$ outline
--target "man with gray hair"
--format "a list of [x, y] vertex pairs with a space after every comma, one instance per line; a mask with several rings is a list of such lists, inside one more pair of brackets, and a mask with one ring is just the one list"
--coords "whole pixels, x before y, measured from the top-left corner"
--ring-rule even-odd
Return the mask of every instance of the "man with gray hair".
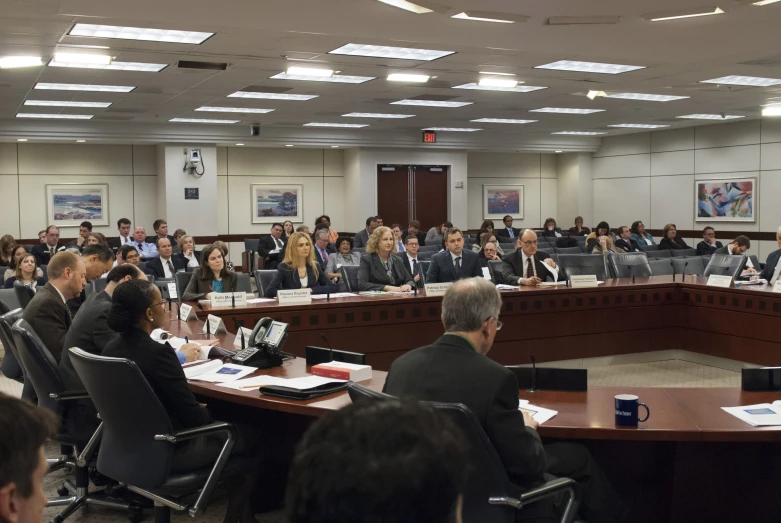
[[[579, 483], [580, 514], [591, 523], [604, 522], [618, 523], [626, 519], [628, 510], [610, 485], [585, 448], [572, 443], [554, 443], [543, 446], [536, 429], [538, 425], [526, 412], [519, 410], [519, 391], [517, 379], [510, 370], [486, 357], [502, 324], [498, 319], [502, 303], [500, 293], [492, 283], [482, 278], [470, 278], [457, 281], [447, 290], [442, 301], [442, 322], [446, 332], [431, 345], [416, 349], [397, 359], [392, 365], [387, 377], [384, 392], [395, 396], [425, 401], [463, 403], [475, 414], [495, 448], [512, 482], [525, 490], [547, 479], [545, 475], [570, 477]], [[537, 518], [542, 521], [552, 520], [554, 508], [549, 505], [534, 504], [519, 513], [518, 520]]]
[[749, 277], [752, 281], [759, 278], [766, 279], [772, 286], [781, 274], [781, 264], [779, 264], [779, 259], [781, 259], [781, 227], [779, 227], [776, 234], [777, 242], [779, 249], [772, 252], [768, 255], [765, 265], [760, 274]]
[[314, 235], [315, 245], [315, 258], [320, 264], [323, 271], [328, 263], [328, 255], [337, 251], [330, 243], [330, 231], [326, 228], [321, 228], [316, 231]]

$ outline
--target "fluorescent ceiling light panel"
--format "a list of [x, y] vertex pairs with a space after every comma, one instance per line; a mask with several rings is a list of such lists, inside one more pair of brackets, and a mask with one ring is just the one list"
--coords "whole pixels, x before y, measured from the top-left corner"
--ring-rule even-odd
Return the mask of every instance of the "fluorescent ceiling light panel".
[[769, 0], [753, 1], [749, 0], [748, 2], [740, 2], [743, 3], [749, 3], [753, 5], [760, 6], [766, 5], [770, 4], [775, 3], [781, 0]]
[[318, 95], [304, 95], [294, 94], [272, 93], [245, 91], [238, 91], [227, 96], [228, 97], [262, 99], [294, 101], [307, 101], [318, 97]]
[[40, 57], [28, 56], [7, 56], [3, 57], [0, 57], [0, 69], [5, 69], [29, 67], [38, 66], [42, 65], [42, 60]]
[[509, 119], [489, 118], [482, 118], [480, 119], [470, 120], [471, 122], [486, 123], [516, 124], [525, 124], [538, 122], [538, 120]]
[[596, 109], [588, 109], [566, 108], [545, 107], [540, 109], [530, 110], [529, 112], [551, 113], [566, 114], [590, 114], [599, 112], [603, 112], [606, 110]]
[[314, 127], [323, 127], [346, 128], [360, 128], [370, 126], [367, 124], [356, 124], [334, 123], [311, 122], [303, 125], [303, 126]]
[[654, 129], [658, 128], [671, 127], [668, 125], [664, 125], [642, 124], [616, 124], [612, 125], [608, 125], [608, 127], [619, 128], [629, 128], [650, 129]]
[[763, 87], [781, 84], [781, 79], [757, 77], [747, 76], [732, 75], [703, 81], [699, 83], [704, 83], [728, 85], [736, 85], [756, 87]]
[[411, 82], [424, 83], [431, 79], [429, 75], [406, 74], [402, 73], [395, 73], [388, 75], [387, 79], [388, 81]]
[[728, 115], [726, 114], [722, 116], [721, 114], [692, 114], [675, 117], [681, 119], [691, 119], [714, 120], [724, 120], [744, 118], [744, 116], [736, 115]]
[[416, 115], [398, 114], [374, 113], [363, 113], [355, 112], [341, 115], [344, 117], [371, 118], [396, 119], [402, 119], [414, 117]]
[[530, 18], [527, 16], [504, 13], [485, 11], [465, 11], [452, 16], [451, 18], [467, 20], [500, 23], [506, 23], [510, 24], [518, 22], [522, 23], [527, 21]]
[[578, 61], [562, 60], [559, 61], [534, 67], [537, 69], [544, 69], [604, 74], [618, 74], [646, 68], [643, 66], [638, 66]]
[[327, 77], [333, 76], [334, 71], [329, 69], [316, 68], [312, 68], [296, 66], [292, 66], [287, 69], [288, 75], [306, 76]]
[[201, 44], [215, 33], [143, 28], [87, 24], [77, 23], [68, 34], [72, 36], [78, 36], [150, 41], [157, 42], [177, 43], [188, 44]]
[[112, 105], [112, 103], [106, 102], [90, 102], [68, 101], [54, 101], [32, 100], [26, 100], [23, 104], [26, 106], [62, 107], [98, 108], [106, 108]]
[[662, 21], [687, 18], [712, 15], [725, 13], [724, 11], [715, 6], [709, 6], [705, 7], [698, 7], [675, 10], [661, 12], [651, 13], [643, 15], [643, 18], [650, 21]]
[[178, 123], [195, 123], [218, 124], [234, 124], [239, 122], [241, 120], [207, 119], [185, 118], [173, 118], [169, 120], [169, 122]]
[[492, 87], [511, 88], [515, 88], [519, 82], [515, 80], [492, 78], [484, 78], [479, 81], [478, 85], [481, 87]]
[[621, 20], [621, 16], [612, 16], [609, 15], [605, 16], [556, 16], [548, 18], [545, 25], [590, 25], [613, 24], [618, 24]]
[[350, 43], [337, 49], [330, 51], [329, 54], [334, 54], [354, 56], [362, 56], [380, 58], [386, 58], [425, 61], [431, 61], [456, 53], [452, 51], [447, 51], [420, 49], [358, 44]]
[[92, 119], [94, 115], [66, 114], [53, 114], [31, 113], [19, 113], [15, 116], [18, 118], [25, 118], [48, 119], [68, 119], [87, 120]]
[[405, 99], [390, 103], [393, 105], [400, 105], [421, 106], [445, 108], [455, 108], [467, 106], [473, 104], [473, 102], [463, 102], [441, 101], [409, 99]]
[[496, 87], [482, 86], [477, 83], [469, 83], [457, 86], [453, 86], [454, 89], [465, 89], [478, 90], [497, 91], [508, 92], [525, 93], [545, 89], [548, 87], [539, 86], [519, 85], [515, 87]]
[[233, 113], [243, 113], [264, 114], [269, 113], [274, 111], [274, 109], [246, 108], [226, 107], [204, 106], [194, 110], [197, 111], [216, 112]]
[[476, 128], [463, 128], [441, 127], [430, 127], [422, 129], [424, 131], [431, 131], [454, 132], [474, 132], [481, 131], [484, 129]]
[[509, 76], [516, 76], [516, 75], [512, 73], [498, 72], [480, 71], [479, 74], [484, 75], [490, 75]]
[[762, 116], [781, 116], [781, 107], [777, 106], [769, 106], [771, 107], [766, 107], [762, 109]]
[[423, 6], [404, 0], [379, 0], [380, 2], [396, 7], [418, 14], [424, 14], [429, 13], [434, 11]]
[[59, 67], [82, 68], [104, 70], [134, 71], [145, 72], [158, 72], [167, 67], [169, 64], [142, 63], [140, 62], [113, 62], [107, 65], [76, 62], [60, 62], [50, 61], [48, 65], [52, 67]]
[[609, 133], [603, 132], [581, 131], [561, 131], [559, 132], [554, 132], [550, 134], [557, 135], [563, 135], [584, 136], [592, 136], [605, 135]]
[[353, 76], [337, 75], [333, 75], [329, 77], [321, 76], [315, 76], [293, 75], [286, 73], [280, 73], [269, 78], [274, 79], [282, 80], [305, 81], [327, 82], [340, 83], [361, 84], [376, 79], [376, 77]]
[[127, 93], [134, 90], [135, 86], [96, 85], [86, 84], [75, 84], [53, 83], [37, 83], [33, 89], [48, 90], [81, 91]]
[[629, 93], [613, 93], [604, 95], [607, 98], [626, 99], [643, 101], [666, 102], [690, 98], [689, 96], [655, 95], [657, 94]]
[[84, 64], [107, 65], [112, 62], [111, 56], [103, 55], [80, 53], [73, 53], [55, 52], [54, 55], [53, 62], [64, 63], [79, 63]]

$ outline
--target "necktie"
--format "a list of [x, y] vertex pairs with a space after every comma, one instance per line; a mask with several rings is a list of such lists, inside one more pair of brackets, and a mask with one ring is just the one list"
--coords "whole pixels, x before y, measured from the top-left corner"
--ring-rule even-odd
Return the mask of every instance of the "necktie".
[[512, 238], [514, 238], [514, 234], [512, 228], [508, 228], [509, 237]]
[[324, 249], [320, 249], [321, 254], [321, 258], [323, 262], [323, 263], [327, 263], [327, 257], [326, 253]]
[[50, 256], [53, 256], [55, 253], [55, 249], [54, 247], [50, 247]]
[[402, 240], [401, 242], [400, 240], [398, 243], [398, 248], [399, 252], [403, 252], [405, 251]]
[[534, 270], [531, 257], [527, 258], [527, 265], [526, 278], [530, 278], [534, 277]]
[[460, 275], [461, 263], [461, 258], [460, 256], [455, 258], [455, 267], [457, 275]]
[[167, 262], [168, 267], [170, 272], [172, 276], [175, 274], [174, 267], [170, 259]]
[[279, 239], [275, 239], [275, 243], [277, 248], [280, 249], [281, 247], [281, 241]]
[[418, 273], [419, 269], [417, 259], [413, 259], [413, 272], [412, 276], [415, 277]]

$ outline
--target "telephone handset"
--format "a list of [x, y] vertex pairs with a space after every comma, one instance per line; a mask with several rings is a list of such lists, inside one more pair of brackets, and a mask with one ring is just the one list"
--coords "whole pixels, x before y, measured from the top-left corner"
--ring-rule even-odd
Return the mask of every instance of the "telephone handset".
[[281, 350], [287, 338], [288, 325], [270, 318], [263, 318], [258, 321], [249, 337], [247, 348], [238, 352], [232, 359], [235, 363], [260, 368], [268, 368], [282, 365]]

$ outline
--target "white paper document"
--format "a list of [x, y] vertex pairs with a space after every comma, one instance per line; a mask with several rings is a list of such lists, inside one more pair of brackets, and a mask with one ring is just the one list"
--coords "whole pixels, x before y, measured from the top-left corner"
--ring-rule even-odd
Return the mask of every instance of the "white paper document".
[[513, 286], [505, 284], [497, 284], [496, 287], [499, 290], [516, 290], [520, 289], [520, 286]]
[[758, 280], [741, 281], [735, 280], [735, 284], [739, 286], [754, 285], [763, 285], [768, 283], [768, 281], [764, 279], [756, 279]]
[[259, 303], [268, 302], [276, 302], [276, 299], [272, 298], [254, 298], [252, 299], [248, 299], [247, 302], [249, 304]]
[[557, 281], [555, 282], [542, 282], [536, 285], [538, 287], [551, 287], [566, 286], [566, 281]]
[[306, 377], [287, 379], [279, 385], [300, 390], [304, 390], [332, 383], [343, 383], [347, 380], [342, 380], [317, 376], [306, 376]]
[[[213, 360], [206, 364], [185, 369], [185, 375], [190, 379], [215, 383], [221, 383], [235, 381], [240, 379], [256, 371], [257, 368], [233, 364], [225, 364], [218, 360]], [[208, 367], [207, 370], [199, 372], [200, 367]]]
[[768, 426], [781, 426], [781, 401], [775, 401], [771, 404], [768, 403], [744, 406], [732, 407], [721, 407], [724, 411], [755, 427]]
[[219, 386], [237, 390], [256, 390], [265, 385], [283, 385], [287, 380], [283, 378], [279, 378], [265, 375], [258, 376], [241, 379], [235, 381], [218, 384]]
[[[353, 293], [345, 292], [340, 293], [331, 293], [329, 298], [356, 297], [358, 295]], [[326, 294], [312, 294], [311, 299], [325, 299], [330, 295]]]
[[526, 411], [530, 413], [535, 421], [541, 425], [558, 414], [558, 411], [548, 409], [530, 404], [527, 399], [519, 399], [519, 410]]

